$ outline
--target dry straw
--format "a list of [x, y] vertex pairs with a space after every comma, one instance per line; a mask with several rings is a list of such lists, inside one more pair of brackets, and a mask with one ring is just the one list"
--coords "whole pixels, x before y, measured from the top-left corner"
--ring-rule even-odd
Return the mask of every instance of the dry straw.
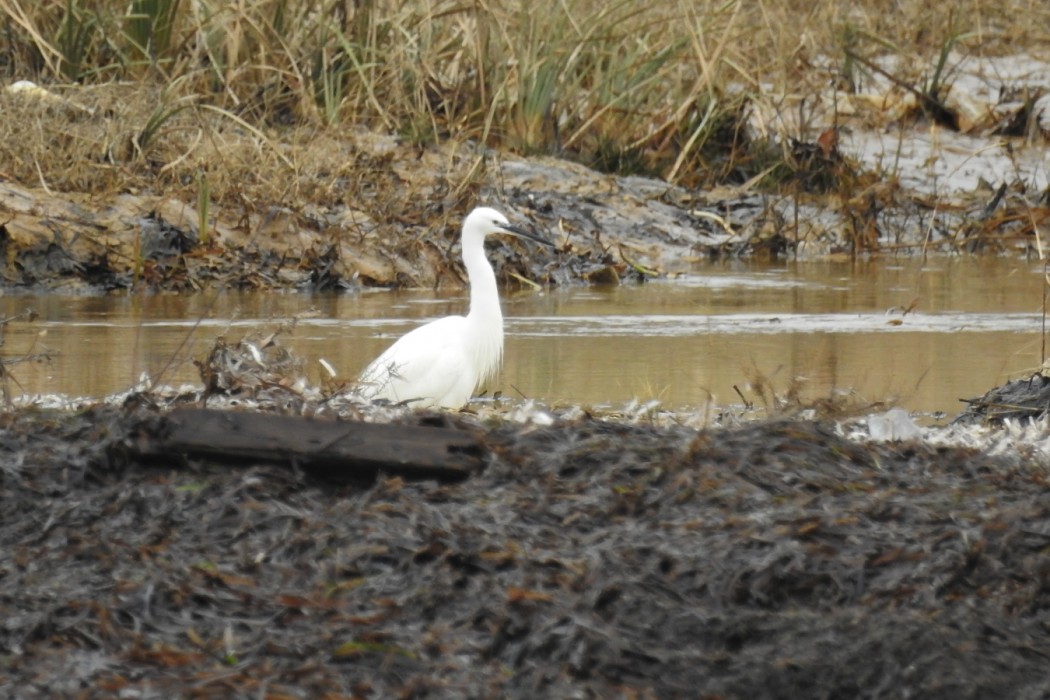
[[[1032, 34], [1050, 15], [1044, 3], [1025, 0], [938, 5], [910, 0], [894, 3], [800, 3], [794, 0], [657, 0], [653, 2], [565, 0], [543, 5], [504, 1], [256, 0], [0, 0], [1, 43], [8, 80], [31, 79], [91, 110], [94, 117], [18, 112], [18, 105], [4, 105], [19, 120], [6, 119], [0, 153], [10, 176], [61, 188], [90, 189], [192, 185], [201, 171], [225, 172], [209, 181], [215, 199], [248, 196], [257, 181], [290, 182], [289, 174], [302, 178], [305, 154], [295, 149], [319, 141], [318, 132], [363, 127], [396, 133], [411, 142], [472, 141], [528, 153], [556, 153], [609, 171], [650, 173], [688, 186], [786, 172], [775, 163], [787, 154], [750, 141], [743, 128], [751, 104], [785, 95], [805, 95], [832, 80], [848, 85], [864, 79], [865, 65], [856, 58], [891, 52], [918, 70], [896, 77], [933, 90], [949, 75], [948, 48], [993, 52], [1040, 38]], [[803, 120], [788, 137], [813, 140]], [[304, 191], [257, 192], [260, 196], [303, 195]], [[340, 168], [321, 153], [321, 172]]]

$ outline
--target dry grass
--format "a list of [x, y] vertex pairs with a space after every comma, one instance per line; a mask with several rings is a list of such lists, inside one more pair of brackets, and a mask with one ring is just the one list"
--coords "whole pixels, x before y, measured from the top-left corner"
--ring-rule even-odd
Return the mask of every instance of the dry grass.
[[[1044, 41], [1050, 10], [1037, 0], [979, 1], [941, 5], [913, 0], [851, 4], [789, 0], [656, 0], [652, 2], [569, 0], [530, 9], [502, 0], [408, 2], [271, 0], [223, 2], [196, 0], [0, 0], [2, 66], [9, 79], [34, 79], [62, 98], [44, 112], [25, 96], [5, 95], [0, 140], [0, 175], [52, 188], [93, 192], [144, 189], [184, 190], [192, 202], [204, 181], [216, 202], [330, 200], [383, 167], [371, 156], [361, 159], [342, 134], [357, 127], [397, 133], [410, 143], [482, 143], [527, 153], [554, 153], [610, 171], [651, 173], [689, 185], [746, 178], [770, 168], [770, 160], [787, 155], [748, 140], [741, 127], [750, 104], [773, 95], [804, 95], [830, 81], [849, 86], [863, 79], [864, 67], [853, 56], [899, 55], [902, 78], [924, 87], [944, 77], [937, 63], [947, 45], [972, 53], [1002, 52]], [[813, 139], [802, 122], [795, 137]]]

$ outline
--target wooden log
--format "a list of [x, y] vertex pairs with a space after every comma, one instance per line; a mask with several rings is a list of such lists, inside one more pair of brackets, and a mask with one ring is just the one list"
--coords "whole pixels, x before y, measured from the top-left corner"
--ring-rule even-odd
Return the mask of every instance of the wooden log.
[[140, 456], [156, 460], [199, 458], [222, 461], [279, 463], [297, 466], [314, 475], [341, 481], [372, 480], [379, 472], [412, 478], [448, 481], [462, 480], [481, 468], [484, 449], [477, 436], [459, 429], [425, 425], [399, 425], [327, 420], [269, 414], [201, 409], [180, 409], [163, 418], [158, 429], [137, 435], [136, 448]]

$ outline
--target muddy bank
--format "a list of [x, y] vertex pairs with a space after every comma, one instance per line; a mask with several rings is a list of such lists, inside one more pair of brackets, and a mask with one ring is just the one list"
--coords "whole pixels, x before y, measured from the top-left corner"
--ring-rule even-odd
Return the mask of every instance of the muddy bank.
[[[1034, 236], [1050, 210], [1006, 186], [942, 198], [902, 190], [894, 179], [881, 179], [836, 152], [826, 156], [804, 144], [797, 145], [807, 165], [798, 184], [779, 192], [760, 191], [750, 184], [699, 191], [644, 177], [605, 175], [562, 159], [483, 156], [469, 149], [416, 149], [377, 134], [348, 134], [330, 143], [360, 169], [355, 182], [341, 180], [327, 200], [201, 205], [186, 190], [170, 193], [69, 194], [0, 179], [0, 282], [4, 287], [72, 291], [146, 290], [197, 291], [209, 288], [337, 290], [366, 286], [461, 287], [467, 282], [459, 259], [458, 236], [461, 219], [477, 203], [493, 204], [555, 243], [556, 251], [539, 250], [504, 241], [492, 242], [489, 255], [503, 284], [615, 283], [683, 273], [704, 258], [814, 256], [950, 251], [1029, 251], [1038, 248]], [[835, 191], [812, 191], [805, 178], [828, 177], [839, 183]], [[454, 187], [452, 177], [474, 168], [478, 173], [468, 187]]]
[[189, 463], [180, 468], [144, 466], [128, 456], [127, 436], [152, 416], [102, 408], [74, 415], [34, 411], [3, 417], [0, 441], [6, 454], [1, 488], [6, 509], [0, 530], [0, 599], [8, 612], [0, 629], [0, 690], [16, 697], [255, 697], [262, 693], [291, 697], [750, 697], [761, 698], [913, 696], [931, 698], [1040, 697], [1050, 692], [1047, 665], [1047, 465], [1016, 450], [1003, 454], [914, 443], [859, 446], [817, 422], [775, 421], [704, 432], [580, 419], [543, 427], [452, 418], [490, 445], [485, 471], [457, 485], [384, 478], [370, 486], [339, 486], [276, 467]]
[[464, 282], [456, 244], [460, 219], [478, 203], [498, 206], [559, 244], [556, 256], [497, 243], [493, 255], [503, 283], [617, 282], [686, 271], [697, 258], [717, 256], [803, 257], [946, 251], [1043, 253], [1037, 237], [1049, 218], [1045, 161], [1050, 109], [1045, 89], [1050, 65], [1033, 47], [1011, 56], [953, 50], [949, 42], [932, 77], [894, 53], [866, 58], [847, 49], [848, 80], [840, 60], [819, 52], [812, 56], [810, 87], [785, 90], [785, 84], [748, 84], [745, 99], [710, 136], [710, 154], [686, 156], [691, 147], [657, 130], [629, 145], [612, 138], [604, 155], [586, 155], [555, 138], [542, 148], [518, 143], [519, 152], [551, 155], [522, 157], [507, 143], [489, 150], [473, 131], [398, 136], [393, 120], [371, 131], [364, 120], [327, 128], [304, 112], [278, 119], [216, 108], [207, 92], [176, 96], [150, 81], [44, 85], [11, 81], [0, 92], [6, 130], [0, 153], [0, 283], [6, 286], [102, 290], [137, 288], [190, 291], [207, 287], [322, 290], [370, 286], [461, 286]]
[[191, 292], [212, 288], [252, 289], [345, 290], [364, 286], [461, 287], [467, 282], [459, 259], [458, 230], [473, 201], [494, 203], [557, 245], [553, 252], [504, 241], [493, 241], [489, 255], [503, 284], [618, 283], [687, 272], [696, 262], [713, 257], [782, 257], [918, 250], [1027, 250], [1033, 230], [1045, 217], [1044, 210], [1007, 208], [994, 193], [977, 193], [968, 204], [939, 208], [939, 203], [914, 200], [890, 188], [867, 191], [853, 209], [840, 209], [821, 202], [730, 190], [695, 192], [647, 178], [603, 175], [566, 161], [536, 159], [506, 162], [492, 177], [501, 187], [483, 186], [476, 195], [450, 202], [438, 198], [439, 183], [405, 185], [424, 194], [400, 211], [370, 211], [347, 205], [219, 209], [202, 239], [197, 210], [185, 200], [155, 195], [86, 196], [51, 193], [0, 180], [0, 252], [0, 279], [7, 288], [72, 291], [142, 289]]

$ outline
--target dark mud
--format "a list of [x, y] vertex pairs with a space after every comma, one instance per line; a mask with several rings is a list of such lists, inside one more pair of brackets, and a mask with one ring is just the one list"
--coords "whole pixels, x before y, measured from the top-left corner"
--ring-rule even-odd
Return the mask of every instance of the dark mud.
[[366, 487], [334, 486], [293, 470], [196, 463], [165, 469], [138, 464], [127, 450], [129, 432], [153, 419], [149, 413], [96, 409], [76, 415], [29, 411], [3, 417], [0, 429], [2, 514], [0, 533], [0, 696], [24, 698], [319, 697], [780, 698], [820, 697], [1037, 698], [1050, 695], [1050, 564], [1046, 466], [1027, 454], [992, 457], [980, 451], [913, 444], [858, 445], [819, 423], [782, 420], [708, 432], [580, 420], [541, 428], [456, 418], [491, 446], [485, 471], [454, 486], [386, 478]]

